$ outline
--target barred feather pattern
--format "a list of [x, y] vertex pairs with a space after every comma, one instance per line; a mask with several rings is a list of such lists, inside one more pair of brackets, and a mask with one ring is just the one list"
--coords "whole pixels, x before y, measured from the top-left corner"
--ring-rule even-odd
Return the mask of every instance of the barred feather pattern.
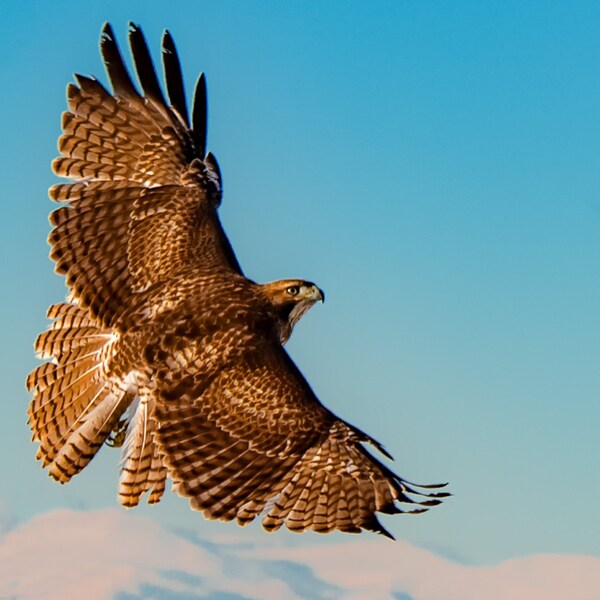
[[[440, 492], [428, 492], [418, 486], [410, 486], [402, 479], [392, 474], [360, 445], [361, 440], [352, 428], [340, 421], [334, 422], [329, 431], [312, 443], [307, 443], [304, 452], [283, 452], [272, 455], [257, 448], [250, 442], [215, 427], [201, 415], [198, 404], [179, 403], [171, 407], [162, 406], [157, 410], [161, 426], [158, 435], [177, 493], [190, 499], [190, 507], [201, 511], [206, 518], [225, 521], [236, 520], [241, 525], [246, 525], [259, 516], [263, 516], [262, 525], [268, 531], [274, 531], [284, 525], [293, 532], [313, 531], [327, 533], [336, 530], [352, 533], [368, 530], [391, 536], [375, 515], [376, 511], [391, 514], [402, 512], [416, 514], [440, 503], [447, 494]], [[409, 510], [398, 508], [397, 501], [415, 506]], [[408, 494], [426, 496], [424, 500], [414, 500]]]
[[131, 410], [132, 406], [139, 407], [141, 403], [129, 389], [131, 385], [108, 375], [108, 365], [115, 357], [115, 343], [118, 337], [112, 330], [100, 328], [85, 310], [72, 303], [64, 303], [50, 306], [47, 317], [54, 320], [47, 331], [39, 335], [35, 343], [35, 349], [40, 358], [51, 359], [33, 370], [27, 378], [27, 387], [33, 395], [28, 414], [34, 440], [41, 442], [36, 456], [58, 482], [65, 483], [86, 466], [117, 427], [126, 412], [131, 415], [126, 422], [126, 441], [124, 445], [118, 498], [124, 506], [135, 506], [143, 494], [150, 490], [149, 502], [157, 502], [165, 486], [166, 472], [153, 440], [155, 424], [151, 408], [145, 402], [143, 411]]
[[[54, 228], [48, 239], [57, 273], [64, 274], [73, 300], [109, 325], [135, 301], [135, 294], [187, 267], [217, 267], [240, 272], [239, 264], [221, 227], [216, 210], [220, 203], [221, 181], [217, 163], [211, 154], [204, 156], [205, 144], [189, 126], [185, 103], [178, 99], [178, 108], [167, 105], [162, 95], [141, 31], [131, 25], [130, 40], [136, 61], [136, 67], [145, 95], [136, 90], [123, 64], [111, 28], [107, 24], [102, 33], [101, 48], [113, 90], [112, 94], [94, 78], [77, 75], [76, 82], [67, 87], [68, 112], [62, 115], [62, 133], [57, 144], [61, 155], [53, 163], [54, 173], [75, 181], [52, 186], [50, 199], [67, 204], [51, 214], [50, 221]], [[181, 72], [167, 73], [175, 87], [182, 88]], [[194, 105], [196, 112], [206, 111], [205, 98], [200, 98]], [[164, 43], [171, 49], [172, 43], [169, 37]]]
[[[208, 386], [200, 379], [195, 385], [193, 375], [183, 376], [183, 380], [162, 388], [157, 397], [156, 413], [159, 424], [157, 439], [177, 491], [190, 499], [190, 505], [211, 519], [234, 520], [243, 525], [263, 514], [263, 528], [271, 532], [284, 525], [293, 532], [312, 530], [324, 533], [336, 530], [357, 533], [364, 529], [390, 535], [376, 517], [376, 513], [420, 513], [439, 503], [447, 493], [427, 490], [444, 486], [412, 486], [392, 472], [366, 450], [363, 443], [371, 443], [381, 450], [380, 445], [362, 432], [337, 418], [319, 403], [281, 347], [263, 345], [219, 373]], [[400, 508], [400, 503], [410, 505], [408, 510]], [[423, 496], [421, 501], [411, 496]]]
[[325, 409], [283, 347], [299, 318], [324, 295], [314, 283], [302, 280], [281, 280], [261, 285], [245, 278], [217, 215], [222, 191], [220, 169], [212, 153], [206, 153], [206, 82], [199, 77], [189, 118], [176, 48], [168, 32], [163, 39], [163, 61], [168, 102], [162, 92], [141, 29], [130, 24], [129, 40], [141, 92], [132, 82], [109, 24], [103, 27], [100, 46], [112, 89], [111, 93], [95, 79], [79, 75], [67, 89], [68, 111], [63, 114], [58, 158], [52, 163], [56, 174], [71, 180], [51, 187], [50, 199], [63, 204], [51, 214], [50, 255], [70, 290], [66, 302], [49, 307], [50, 327], [36, 339], [35, 350], [45, 362], [30, 373], [26, 384], [32, 395], [28, 419], [39, 448], [37, 455], [52, 477], [63, 483], [85, 468], [104, 443], [121, 448], [118, 498], [122, 506], [135, 506], [145, 494], [150, 503], [159, 501], [169, 475], [176, 490], [207, 517], [246, 524], [261, 516], [266, 530], [358, 532], [365, 529], [388, 535], [376, 513], [423, 512], [449, 494], [437, 490], [444, 485], [416, 486], [397, 476], [366, 449], [369, 444], [390, 458], [379, 443]]
[[[95, 79], [79, 75], [67, 89], [68, 112], [63, 113], [58, 148], [61, 154], [52, 164], [56, 174], [76, 181], [55, 185], [49, 191], [50, 199], [66, 204], [51, 213], [50, 222], [54, 227], [48, 239], [57, 273], [65, 275], [71, 304], [56, 305], [49, 313], [50, 318], [59, 317], [50, 330], [39, 337], [35, 348], [53, 361], [37, 368], [27, 380], [34, 396], [29, 415], [35, 439], [41, 442], [38, 456], [54, 476], [65, 482], [88, 462], [99, 447], [101, 437], [121, 428], [125, 431], [119, 482], [119, 500], [128, 507], [137, 504], [141, 495], [150, 490], [149, 502], [157, 502], [165, 488], [166, 471], [153, 439], [156, 425], [152, 415], [152, 403], [123, 392], [118, 381], [106, 380], [105, 366], [109, 359], [111, 327], [136, 299], [136, 294], [191, 263], [214, 265], [241, 270], [214, 211], [220, 202], [220, 176], [215, 158], [209, 154], [204, 165], [206, 105], [204, 88], [194, 111], [197, 122], [205, 121], [196, 133], [189, 129], [186, 102], [179, 97], [174, 107], [169, 107], [159, 93], [138, 94], [125, 71], [118, 73], [120, 58], [110, 25], [104, 27], [101, 46], [113, 88], [112, 94]], [[68, 436], [92, 415], [107, 416], [97, 431], [97, 441], [86, 440], [76, 464], [69, 468], [62, 467], [62, 448], [71, 446]], [[145, 92], [154, 71], [140, 30], [132, 26], [130, 35], [137, 51], [136, 65]], [[167, 35], [164, 42], [171, 55], [168, 85], [180, 96], [184, 86], [171, 37]], [[85, 325], [67, 322], [63, 318], [69, 310]]]
[[53, 168], [57, 175], [78, 179], [111, 180], [125, 180], [142, 185], [178, 184], [181, 173], [195, 156], [188, 134], [175, 119], [170, 118], [166, 107], [160, 107], [151, 100], [132, 94], [122, 97], [114, 97], [95, 79], [77, 75], [77, 85], [71, 83], [66, 90], [70, 112], [62, 116], [63, 133], [59, 140], [58, 146], [62, 156], [54, 161]]
[[155, 442], [156, 421], [153, 414], [153, 401], [145, 397], [136, 398], [129, 408], [125, 424], [126, 428], [126, 434], [122, 450], [120, 468], [118, 498], [120, 503], [126, 507], [132, 507], [138, 504], [142, 495], [149, 491], [148, 503], [152, 504], [159, 501], [165, 489], [167, 472]]

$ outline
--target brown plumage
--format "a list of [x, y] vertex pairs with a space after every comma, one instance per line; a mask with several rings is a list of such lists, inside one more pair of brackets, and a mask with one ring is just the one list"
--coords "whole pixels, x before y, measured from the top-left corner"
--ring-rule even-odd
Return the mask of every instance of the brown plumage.
[[[70, 292], [66, 302], [49, 307], [50, 329], [37, 338], [35, 350], [46, 362], [30, 373], [26, 383], [33, 396], [28, 415], [34, 439], [40, 442], [37, 456], [57, 481], [66, 482], [89, 463], [103, 443], [121, 448], [119, 499], [124, 506], [135, 506], [146, 492], [150, 503], [160, 499], [169, 475], [176, 490], [207, 517], [247, 523], [262, 514], [264, 527], [272, 531], [284, 525], [295, 531], [384, 531], [375, 514], [402, 512], [398, 503], [418, 505], [409, 512], [421, 512], [447, 494], [410, 486], [367, 451], [364, 442], [386, 452], [370, 437], [332, 414], [319, 401], [283, 347], [299, 319], [324, 293], [312, 282], [290, 279], [260, 285], [245, 277], [218, 218], [222, 187], [219, 167], [213, 155], [206, 152], [206, 87], [203, 75], [198, 79], [190, 121], [177, 54], [169, 33], [163, 39], [166, 98], [161, 89], [141, 29], [130, 24], [129, 40], [141, 91], [132, 83], [109, 25], [103, 27], [100, 46], [113, 92], [108, 92], [97, 80], [78, 75], [67, 91], [69, 111], [63, 114], [58, 158], [52, 163], [55, 173], [71, 180], [51, 187], [50, 197], [63, 205], [51, 214], [50, 252], [58, 273], [65, 275]], [[411, 495], [428, 497], [417, 502]]]

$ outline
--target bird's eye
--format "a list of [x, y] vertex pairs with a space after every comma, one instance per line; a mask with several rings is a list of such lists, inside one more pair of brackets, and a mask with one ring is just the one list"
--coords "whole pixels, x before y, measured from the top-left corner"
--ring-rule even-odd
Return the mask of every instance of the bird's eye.
[[296, 296], [299, 292], [299, 287], [297, 286], [291, 286], [286, 289], [286, 291], [287, 293], [292, 296]]

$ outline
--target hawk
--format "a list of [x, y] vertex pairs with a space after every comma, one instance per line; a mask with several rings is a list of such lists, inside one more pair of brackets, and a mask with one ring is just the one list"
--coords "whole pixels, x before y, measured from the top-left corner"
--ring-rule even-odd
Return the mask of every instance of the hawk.
[[217, 216], [222, 194], [221, 174], [215, 157], [206, 150], [207, 112], [205, 77], [199, 75], [189, 116], [178, 56], [170, 33], [163, 35], [162, 52], [166, 95], [161, 88], [141, 28], [130, 23], [129, 41], [140, 90], [131, 80], [109, 23], [102, 28], [100, 49], [113, 92], [109, 92], [97, 79], [80, 75], [67, 88], [68, 111], [64, 112], [54, 172], [70, 181], [51, 186], [49, 196], [62, 205], [51, 213], [49, 242], [56, 272], [65, 276], [69, 292], [66, 301], [49, 307], [50, 328], [38, 336], [34, 349], [45, 362], [29, 374], [26, 387], [33, 393], [28, 413], [38, 458], [54, 479], [64, 484], [89, 464], [103, 444], [121, 448], [118, 500], [123, 506], [135, 506], [146, 493], [151, 504], [160, 500], [168, 476], [175, 490], [206, 517], [247, 524], [260, 514], [265, 529], [359, 532], [364, 529], [388, 535], [375, 513], [423, 512], [449, 494], [435, 490], [443, 485], [418, 486], [404, 481], [367, 450], [366, 443], [389, 456], [373, 438], [333, 414], [322, 405], [284, 347], [300, 317], [325, 295], [314, 283], [293, 278], [259, 285], [245, 276]]

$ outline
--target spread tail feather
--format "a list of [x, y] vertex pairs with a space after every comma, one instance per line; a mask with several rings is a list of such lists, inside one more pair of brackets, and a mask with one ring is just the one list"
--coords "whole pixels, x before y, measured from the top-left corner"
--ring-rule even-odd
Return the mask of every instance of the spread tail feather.
[[137, 505], [144, 494], [149, 491], [148, 503], [152, 504], [159, 501], [165, 489], [167, 473], [155, 442], [156, 421], [153, 417], [153, 402], [143, 398], [136, 398], [129, 408], [126, 419], [127, 431], [123, 446], [120, 468], [118, 498], [120, 503], [126, 507], [132, 507]]
[[34, 369], [27, 378], [26, 386], [33, 394], [28, 413], [33, 439], [41, 443], [36, 456], [54, 479], [62, 483], [67, 482], [91, 461], [104, 442], [111, 442], [111, 434], [124, 426], [125, 436], [119, 485], [119, 501], [126, 506], [136, 505], [143, 494], [150, 490], [149, 502], [158, 502], [165, 486], [166, 472], [153, 440], [155, 424], [150, 406], [132, 393], [124, 382], [108, 375], [108, 364], [115, 356], [118, 337], [111, 329], [100, 327], [87, 311], [72, 303], [63, 303], [49, 307], [48, 316], [54, 320], [47, 331], [39, 335], [34, 347], [39, 356], [50, 360]]

